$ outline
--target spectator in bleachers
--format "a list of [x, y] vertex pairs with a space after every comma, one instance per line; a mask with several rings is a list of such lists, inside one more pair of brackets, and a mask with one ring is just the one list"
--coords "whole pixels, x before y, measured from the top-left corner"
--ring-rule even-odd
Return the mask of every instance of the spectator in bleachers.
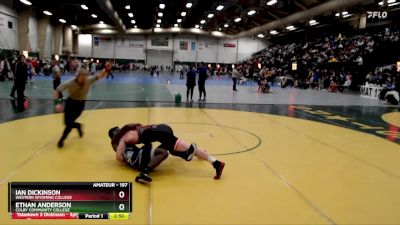
[[[366, 69], [369, 65], [365, 63], [365, 59], [375, 52], [377, 47], [385, 44], [389, 47], [398, 42], [399, 38], [399, 32], [385, 31], [385, 32], [370, 34], [366, 33], [349, 37], [340, 34], [336, 37], [332, 36], [327, 36], [323, 38], [319, 38], [313, 41], [302, 42], [298, 44], [294, 43], [290, 43], [285, 45], [275, 45], [267, 48], [246, 62], [247, 65], [256, 65], [260, 63], [264, 66], [259, 72], [259, 77], [263, 77], [267, 73], [269, 82], [273, 83], [276, 77], [282, 77], [284, 70], [290, 71], [292, 66], [292, 62], [297, 62], [298, 67], [297, 71], [292, 71], [294, 87], [303, 88], [311, 87], [317, 89], [328, 89], [332, 91], [342, 90], [350, 84], [355, 86], [363, 83], [365, 79], [370, 82], [383, 84], [387, 81], [388, 77], [383, 71], [372, 73], [365, 77], [357, 75], [357, 73], [364, 74], [369, 73]], [[312, 74], [305, 72], [308, 68], [312, 69]], [[351, 70], [356, 76], [348, 75]], [[286, 84], [287, 76], [282, 84]], [[334, 78], [332, 83], [330, 78]]]

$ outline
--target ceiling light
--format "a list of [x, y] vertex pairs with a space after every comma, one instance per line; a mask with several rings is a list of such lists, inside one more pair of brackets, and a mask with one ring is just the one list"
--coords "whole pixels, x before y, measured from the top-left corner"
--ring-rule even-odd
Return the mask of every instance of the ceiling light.
[[77, 26], [75, 25], [71, 25], [72, 30], [73, 29], [77, 29]]
[[211, 18], [215, 15], [211, 13], [209, 14], [208, 15], [208, 16], [206, 17]]
[[99, 21], [100, 24], [104, 24], [104, 22], [103, 21]]
[[191, 4], [190, 2], [186, 4], [186, 8], [191, 8], [192, 6], [192, 2]]
[[198, 29], [199, 27], [200, 26], [196, 24], [195, 27], [196, 28]]
[[86, 5], [82, 4], [81, 7], [82, 9], [87, 10], [88, 10], [88, 7]]
[[216, 9], [216, 10], [220, 11], [225, 7], [223, 5], [219, 5]]
[[217, 29], [220, 31], [223, 29], [219, 28]]
[[133, 13], [128, 13], [128, 15], [130, 18], [134, 17]]
[[182, 19], [177, 19], [177, 22], [180, 23], [182, 22]]
[[52, 14], [52, 13], [46, 10], [42, 12], [45, 14], [51, 16]]
[[246, 14], [250, 16], [255, 14], [257, 12], [255, 10], [251, 10]]
[[312, 27], [313, 26], [318, 24], [320, 23], [315, 20], [310, 20], [309, 23]]
[[349, 12], [346, 11], [342, 12], [342, 15], [347, 15], [348, 13]]
[[201, 32], [200, 29], [196, 28], [191, 29], [191, 31], [195, 33], [200, 33]]
[[224, 27], [227, 28], [230, 26], [228, 24], [224, 24]]
[[234, 20], [236, 22], [240, 22], [241, 20], [241, 18], [239, 17]]
[[131, 6], [130, 8], [130, 5], [126, 5], [125, 8], [126, 10], [130, 10]]
[[156, 27], [159, 28], [160, 28], [160, 24], [157, 24]]
[[137, 28], [137, 25], [135, 25], [134, 28]]
[[157, 23], [161, 23], [161, 19], [157, 19]]
[[273, 5], [277, 3], [277, 0], [271, 0], [267, 2], [268, 7], [269, 6]]
[[212, 31], [211, 34], [215, 36], [223, 36], [223, 33], [218, 31]]
[[200, 23], [203, 24], [205, 23], [205, 20], [201, 20]]
[[275, 30], [271, 30], [273, 31], [270, 31], [270, 34], [275, 35], [279, 33]]
[[59, 22], [64, 23], [66, 23], [66, 20], [64, 19], [59, 19]]
[[285, 28], [288, 30], [294, 30], [296, 28], [292, 25], [288, 26]]
[[156, 28], [154, 28], [154, 32], [161, 32], [162, 30], [162, 28], [158, 27]]
[[262, 38], [266, 37], [263, 35], [265, 34], [258, 34], [257, 37]]
[[26, 0], [20, 0], [20, 2], [26, 5], [32, 5], [32, 3], [30, 1]]
[[202, 25], [201, 27], [200, 25], [200, 29], [203, 29]]
[[91, 14], [91, 17], [96, 18], [97, 18], [97, 15], [93, 14]]
[[388, 0], [387, 2], [388, 4], [395, 3], [397, 1], [395, 0]]
[[162, 17], [163, 15], [162, 11], [161, 13], [160, 11], [158, 14], [159, 17]]
[[338, 17], [340, 16], [340, 13], [336, 13], [335, 16]]
[[159, 3], [159, 8], [162, 9], [166, 8], [165, 7], [165, 4], [161, 3], [160, 5]]
[[387, 5], [390, 7], [397, 5], [399, 5], [400, 3], [400, 2], [396, 2], [391, 4]]
[[178, 27], [178, 24], [174, 24], [174, 27]]
[[137, 22], [135, 20], [131, 20], [131, 23], [134, 24]]
[[351, 15], [353, 14], [347, 14], [342, 17], [345, 18], [352, 16]]
[[181, 12], [181, 16], [183, 17], [186, 16], [186, 12]]
[[112, 33], [116, 33], [116, 31], [115, 30], [107, 29], [103, 29], [105, 30], [101, 30], [98, 32], [108, 34]]

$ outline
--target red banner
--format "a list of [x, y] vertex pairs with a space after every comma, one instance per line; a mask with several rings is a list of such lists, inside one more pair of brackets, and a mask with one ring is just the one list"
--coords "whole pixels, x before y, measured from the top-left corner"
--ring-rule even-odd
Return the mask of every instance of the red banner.
[[78, 219], [79, 217], [78, 213], [12, 213], [12, 219]]
[[234, 43], [224, 43], [223, 46], [226, 47], [236, 48], [236, 44]]

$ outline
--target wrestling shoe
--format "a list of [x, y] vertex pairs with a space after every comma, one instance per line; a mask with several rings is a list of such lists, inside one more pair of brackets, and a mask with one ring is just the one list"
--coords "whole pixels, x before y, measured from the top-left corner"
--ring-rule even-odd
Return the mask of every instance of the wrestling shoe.
[[214, 179], [220, 179], [220, 178], [222, 174], [223, 168], [224, 170], [225, 163], [217, 160], [212, 164], [216, 171], [216, 176], [215, 174]]
[[78, 131], [79, 137], [82, 138], [83, 137], [83, 133], [82, 126], [81, 124], [77, 129]]
[[60, 140], [57, 144], [58, 148], [62, 148], [64, 145], [64, 144], [63, 140]]
[[144, 173], [140, 173], [135, 179], [136, 182], [144, 184], [148, 184], [152, 181], [151, 177], [148, 176], [148, 175]]
[[192, 143], [187, 151], [185, 159], [186, 161], [190, 161], [192, 160], [194, 155], [195, 155], [197, 149], [197, 145], [194, 143]]

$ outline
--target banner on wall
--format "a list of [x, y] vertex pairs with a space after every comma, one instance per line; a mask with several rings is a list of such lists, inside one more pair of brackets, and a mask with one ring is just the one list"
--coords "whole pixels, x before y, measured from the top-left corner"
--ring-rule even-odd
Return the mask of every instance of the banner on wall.
[[169, 45], [168, 40], [170, 39], [167, 37], [153, 37], [151, 40], [151, 45], [154, 46], [158, 46], [165, 47]]
[[236, 48], [236, 44], [234, 43], [224, 43], [223, 46], [226, 47], [232, 48]]
[[180, 41], [179, 44], [179, 50], [188, 50], [188, 41]]
[[131, 39], [129, 42], [129, 47], [136, 48], [144, 48], [144, 41], [142, 40], [137, 40]]
[[195, 51], [196, 49], [196, 42], [191, 42], [191, 51]]
[[94, 36], [94, 41], [93, 39], [94, 46], [112, 46], [113, 42], [112, 41], [112, 37], [106, 37]]
[[216, 46], [216, 44], [215, 43], [207, 42], [199, 42], [199, 50], [210, 50], [215, 48]]
[[123, 38], [119, 38], [121, 39], [116, 39], [116, 46], [120, 47], [137, 48], [144, 48], [144, 41], [142, 40], [135, 39]]

